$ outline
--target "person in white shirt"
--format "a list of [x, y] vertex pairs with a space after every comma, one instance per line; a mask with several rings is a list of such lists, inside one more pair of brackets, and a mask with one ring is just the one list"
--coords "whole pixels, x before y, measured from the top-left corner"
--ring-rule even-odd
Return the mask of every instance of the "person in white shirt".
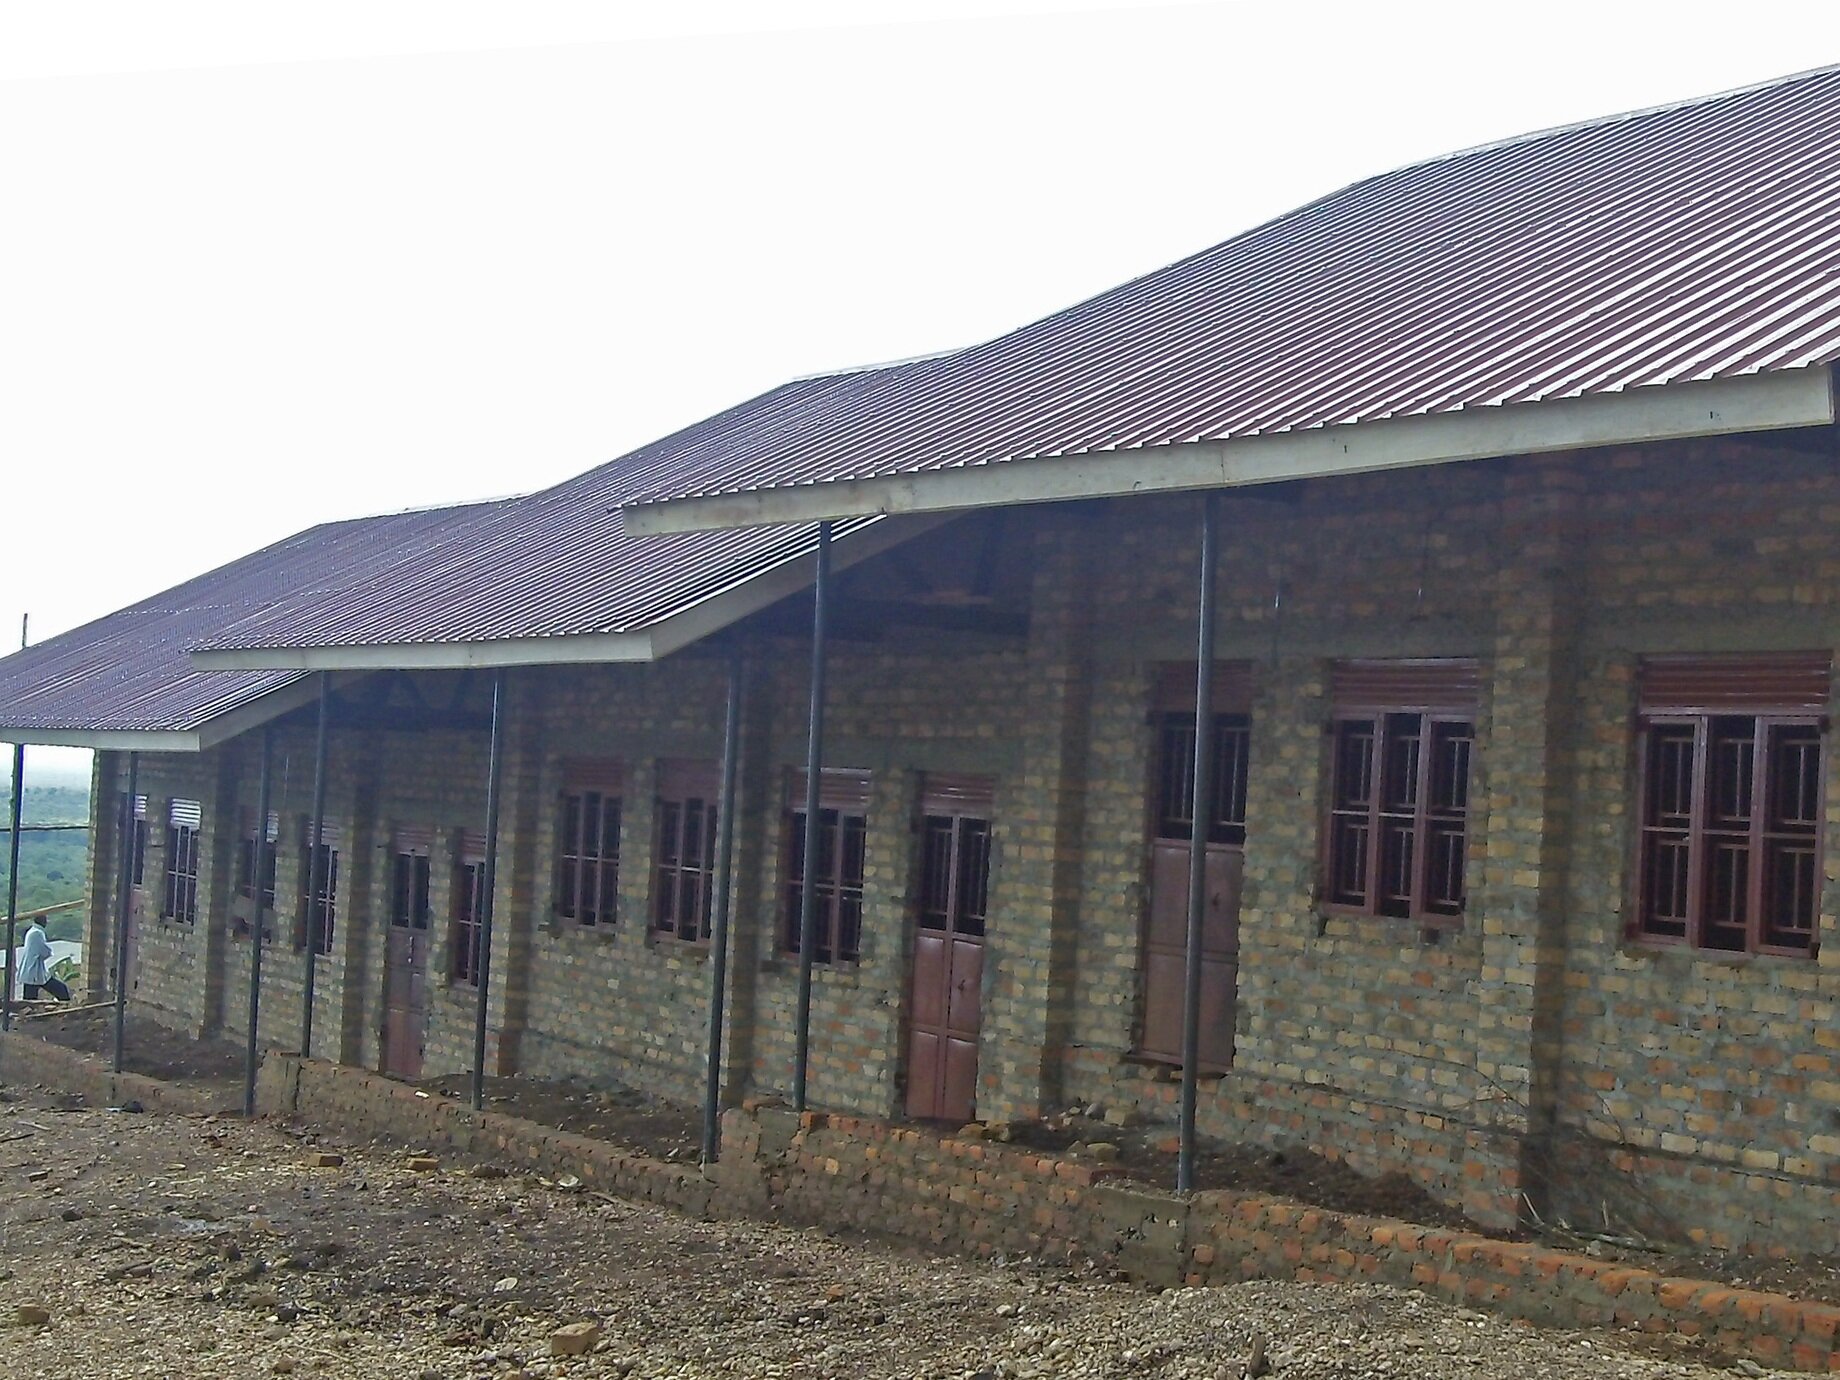
[[70, 1002], [71, 994], [66, 984], [51, 975], [50, 966], [52, 951], [42, 920], [34, 920], [26, 934], [21, 957], [20, 978], [25, 998], [29, 1000], [39, 999], [41, 992], [47, 993], [59, 1002]]

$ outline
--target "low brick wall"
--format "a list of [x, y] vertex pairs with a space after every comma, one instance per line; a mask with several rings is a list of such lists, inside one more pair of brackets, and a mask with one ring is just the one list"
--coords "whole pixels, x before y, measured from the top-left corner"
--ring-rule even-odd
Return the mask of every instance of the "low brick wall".
[[1149, 1286], [1222, 1284], [1263, 1277], [1311, 1282], [1377, 1281], [1547, 1324], [1624, 1327], [1698, 1337], [1722, 1353], [1813, 1372], [1840, 1366], [1840, 1308], [1656, 1273], [1613, 1261], [1380, 1218], [1341, 1214], [1256, 1195], [1214, 1190], [1184, 1197], [1120, 1182], [1104, 1169], [987, 1141], [951, 1138], [864, 1118], [766, 1108], [725, 1113], [722, 1161], [706, 1169], [657, 1161], [602, 1142], [460, 1103], [349, 1067], [272, 1054], [263, 1066], [257, 1097], [264, 1113], [499, 1160], [548, 1174], [573, 1173], [605, 1191], [710, 1217], [760, 1216], [853, 1229], [960, 1253], [1010, 1253], [1097, 1261]]
[[229, 1091], [219, 1087], [171, 1083], [132, 1073], [113, 1073], [105, 1060], [44, 1040], [19, 1029], [0, 1034], [0, 1087], [36, 1086], [76, 1095], [95, 1105], [118, 1106], [137, 1101], [146, 1110], [198, 1114], [242, 1111], [241, 1090]]

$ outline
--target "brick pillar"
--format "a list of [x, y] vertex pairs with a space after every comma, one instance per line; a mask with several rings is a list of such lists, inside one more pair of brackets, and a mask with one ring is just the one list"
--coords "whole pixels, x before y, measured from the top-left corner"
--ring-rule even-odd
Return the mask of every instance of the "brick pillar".
[[977, 1108], [980, 1117], [996, 1120], [1032, 1119], [1061, 1099], [1060, 1069], [1071, 1021], [1092, 675], [1090, 663], [1092, 512], [1080, 507], [1043, 524], [1036, 535], [1028, 654], [1029, 678], [1020, 770], [1015, 779], [1002, 783], [995, 809], [999, 851], [991, 901]]
[[506, 705], [498, 854], [496, 866], [486, 1063], [487, 1074], [506, 1076], [518, 1072], [520, 1038], [528, 1023], [530, 965], [533, 959], [540, 901], [546, 893], [536, 853], [542, 783], [541, 683], [535, 675], [506, 672]]
[[1539, 1147], [1554, 1121], [1561, 1034], [1559, 1007], [1563, 977], [1579, 602], [1574, 561], [1583, 482], [1567, 460], [1519, 461], [1504, 478], [1502, 560], [1497, 582], [1495, 632], [1487, 715], [1472, 810], [1481, 805], [1486, 832], [1479, 887], [1468, 909], [1483, 938], [1472, 1052], [1483, 1116], [1509, 1138], [1476, 1151], [1487, 1161], [1481, 1181], [1508, 1200], [1522, 1190], [1540, 1197]]
[[[93, 1003], [106, 999], [113, 986], [115, 913], [118, 902], [119, 876], [120, 796], [126, 789], [126, 759], [123, 753], [100, 751], [93, 756], [91, 791], [91, 843], [88, 860], [87, 894], [89, 898], [84, 957], [84, 1002]], [[18, 943], [23, 943], [23, 927], [20, 927]]]

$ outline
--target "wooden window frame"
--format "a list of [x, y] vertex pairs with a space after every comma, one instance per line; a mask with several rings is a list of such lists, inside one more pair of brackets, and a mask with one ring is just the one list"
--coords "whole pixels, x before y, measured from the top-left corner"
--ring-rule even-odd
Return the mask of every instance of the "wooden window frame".
[[[656, 940], [697, 948], [708, 947], [719, 810], [716, 768], [701, 764], [661, 765], [654, 803], [652, 889], [649, 935]], [[694, 837], [694, 851], [684, 845]], [[693, 820], [698, 834], [692, 834]]]
[[[820, 872], [817, 886], [816, 943], [812, 963], [833, 966], [860, 964], [868, 836], [867, 817], [871, 780], [868, 772], [829, 768], [821, 774], [819, 797], [819, 838]], [[781, 952], [797, 958], [801, 950], [806, 776], [801, 770], [789, 782], [784, 820], [784, 899], [780, 937]], [[847, 922], [853, 908], [854, 924]]]
[[450, 892], [448, 978], [451, 986], [477, 989], [477, 983], [485, 894], [485, 849], [483, 836], [465, 835], [456, 855]]
[[[332, 954], [338, 912], [338, 891], [342, 837], [338, 828], [330, 822], [322, 824], [320, 850], [324, 857], [324, 871], [316, 874], [311, 820], [304, 820], [301, 829], [299, 883], [299, 919], [294, 938], [294, 949], [304, 951], [313, 932], [316, 908], [319, 922], [315, 954], [323, 956]], [[318, 895], [313, 894], [316, 875], [324, 879]]]
[[[1321, 839], [1319, 904], [1326, 914], [1403, 922], [1438, 929], [1460, 929], [1466, 917], [1475, 764], [1479, 750], [1480, 663], [1472, 659], [1394, 660], [1338, 662], [1332, 672], [1332, 714], [1327, 727], [1330, 755]], [[1411, 801], [1407, 807], [1387, 809], [1391, 751], [1408, 738], [1417, 745], [1409, 774]], [[1432, 887], [1433, 841], [1454, 834], [1454, 896]], [[1399, 836], [1409, 840], [1410, 855], [1404, 887], [1387, 895], [1384, 843]], [[1460, 743], [1461, 765], [1439, 805], [1439, 743]], [[1348, 791], [1349, 741], [1363, 729], [1367, 743], [1360, 753], [1365, 791]], [[1343, 885], [1349, 862], [1358, 862], [1359, 886]], [[1358, 847], [1343, 844], [1353, 825], [1364, 831]]]
[[[610, 928], [618, 924], [621, 833], [624, 821], [624, 773], [617, 763], [582, 763], [569, 766], [557, 802], [552, 913], [558, 921], [586, 929]], [[590, 817], [599, 825], [591, 839], [587, 834]], [[595, 900], [591, 906], [582, 902], [591, 889]]]
[[[1167, 710], [1156, 713], [1156, 794], [1153, 803], [1152, 831], [1155, 838], [1174, 842], [1193, 843], [1192, 809], [1195, 741], [1193, 708], [1183, 711]], [[1213, 717], [1212, 741], [1214, 749], [1212, 780], [1213, 808], [1209, 822], [1207, 843], [1244, 847], [1246, 837], [1246, 807], [1251, 749], [1251, 718], [1249, 712], [1216, 712]]]
[[203, 827], [201, 805], [196, 801], [176, 799], [169, 803], [164, 874], [162, 885], [161, 920], [194, 925], [197, 917], [197, 901]]
[[[432, 841], [423, 831], [400, 831], [392, 838], [388, 922], [393, 927], [428, 931], [432, 922]], [[404, 885], [405, 862], [409, 870], [408, 886]], [[404, 905], [406, 899], [420, 904]]]
[[[243, 899], [252, 900], [254, 887], [253, 875], [256, 838], [252, 813], [240, 819], [236, 880], [236, 894]], [[270, 810], [262, 891], [263, 895], [262, 909], [274, 911], [277, 901], [279, 823], [278, 812]]]
[[[1764, 955], [1811, 960], [1818, 955], [1823, 881], [1827, 776], [1827, 716], [1802, 707], [1780, 706], [1755, 712], [1749, 708], [1709, 709], [1698, 712], [1645, 712], [1639, 718], [1635, 816], [1634, 903], [1627, 937], [1641, 946], [1685, 948], [1693, 952], [1732, 957]], [[1804, 943], [1771, 942], [1766, 921], [1770, 883], [1766, 862], [1773, 847], [1793, 841], [1807, 843], [1811, 869]], [[1814, 811], [1805, 832], [1770, 828], [1771, 817], [1780, 784], [1774, 746], [1784, 732], [1811, 737], [1818, 754], [1810, 782]], [[1743, 829], [1720, 829], [1709, 819], [1715, 787], [1712, 757], [1717, 743], [1735, 741], [1721, 725], [1749, 724], [1748, 819]], [[1686, 731], [1692, 745], [1686, 826], [1665, 827], [1650, 822], [1658, 788], [1655, 749], [1662, 730]], [[1745, 867], [1743, 913], [1740, 926], [1720, 925], [1710, 910], [1708, 867], [1719, 840], [1741, 841]], [[1686, 857], [1679, 883], [1685, 910], [1665, 918], [1651, 914], [1657, 891], [1653, 852], [1667, 836], [1682, 841]], [[1742, 928], [1742, 943], [1720, 942], [1716, 931]]]
[[[914, 853], [915, 879], [912, 891], [916, 926], [934, 933], [961, 934], [987, 939], [992, 886], [998, 861], [994, 803], [994, 784], [986, 778], [929, 774], [922, 786], [918, 823], [920, 837]], [[981, 892], [984, 906], [975, 910], [964, 905], [967, 890]]]

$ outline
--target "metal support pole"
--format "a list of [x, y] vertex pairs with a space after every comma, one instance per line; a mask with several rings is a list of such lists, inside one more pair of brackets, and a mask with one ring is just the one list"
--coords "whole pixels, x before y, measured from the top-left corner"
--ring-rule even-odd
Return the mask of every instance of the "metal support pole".
[[322, 671], [318, 678], [318, 713], [315, 746], [310, 849], [309, 854], [303, 1008], [300, 1052], [303, 1057], [311, 1058], [317, 960], [321, 946], [325, 915], [320, 898], [327, 883], [322, 856], [325, 811], [329, 705], [329, 674]]
[[261, 968], [265, 922], [264, 891], [263, 881], [267, 865], [267, 823], [270, 810], [271, 781], [272, 729], [265, 727], [261, 734], [258, 800], [252, 849], [251, 890], [251, 947], [244, 1099], [245, 1116], [255, 1115]]
[[0, 1009], [0, 1029], [11, 1030], [16, 975], [15, 967], [16, 922], [19, 882], [22, 802], [24, 773], [24, 744], [16, 743], [13, 747], [11, 781], [9, 865], [5, 938], [4, 975], [4, 997]]
[[490, 964], [502, 777], [505, 685], [505, 671], [494, 671], [486, 806], [485, 847], [476, 939], [477, 947], [473, 970], [477, 986], [477, 998], [471, 1092], [472, 1107], [476, 1110], [483, 1109], [488, 1020]]
[[1195, 1126], [1200, 1050], [1200, 1017], [1203, 939], [1207, 902], [1207, 850], [1212, 814], [1213, 736], [1212, 690], [1214, 665], [1217, 552], [1217, 508], [1213, 493], [1203, 498], [1198, 620], [1191, 847], [1189, 865], [1179, 1130], [1178, 1191], [1187, 1192], [1194, 1188]]
[[118, 1074], [124, 1069], [126, 997], [129, 965], [127, 949], [131, 918], [136, 800], [138, 792], [138, 752], [129, 752], [127, 788], [122, 808], [122, 825], [118, 836], [119, 860], [114, 942], [114, 1022], [112, 1052], [112, 1070]]
[[819, 807], [823, 757], [823, 733], [831, 531], [830, 521], [819, 523], [814, 586], [812, 654], [805, 802], [805, 829], [801, 876], [799, 977], [796, 1022], [796, 1041], [793, 1098], [796, 1111], [806, 1110], [813, 958], [816, 945], [816, 870], [818, 865]]
[[703, 1113], [703, 1159], [713, 1163], [719, 1150], [720, 1091], [731, 901], [743, 661], [738, 649], [729, 657], [714, 880], [708, 1050]]

